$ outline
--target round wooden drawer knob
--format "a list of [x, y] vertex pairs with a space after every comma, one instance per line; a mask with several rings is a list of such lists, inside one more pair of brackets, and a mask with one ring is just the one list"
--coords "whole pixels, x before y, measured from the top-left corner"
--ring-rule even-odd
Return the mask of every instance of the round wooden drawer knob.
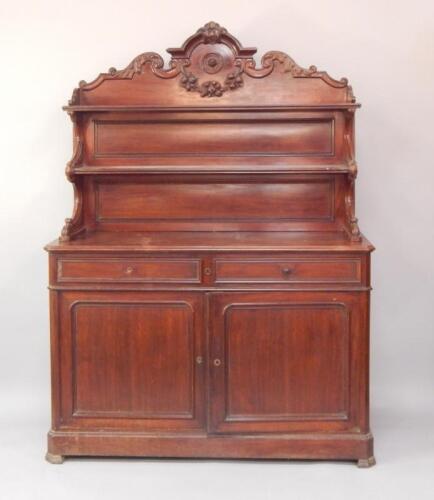
[[221, 360], [219, 359], [214, 359], [214, 361], [213, 362], [216, 367], [217, 367], [221, 365]]
[[125, 273], [128, 275], [131, 275], [133, 273], [134, 269], [130, 266], [129, 266], [125, 269]]

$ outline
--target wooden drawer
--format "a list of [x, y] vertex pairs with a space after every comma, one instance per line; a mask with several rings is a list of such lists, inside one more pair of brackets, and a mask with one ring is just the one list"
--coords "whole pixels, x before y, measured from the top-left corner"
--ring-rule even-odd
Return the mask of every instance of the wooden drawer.
[[357, 258], [338, 259], [328, 258], [307, 259], [299, 258], [264, 259], [257, 258], [253, 259], [215, 259], [215, 283], [283, 283], [288, 282], [319, 283], [324, 282], [361, 283], [361, 261]]
[[150, 259], [104, 258], [85, 259], [63, 258], [58, 260], [57, 271], [57, 282], [137, 282], [160, 283], [201, 283], [201, 259], [176, 259], [154, 258]]

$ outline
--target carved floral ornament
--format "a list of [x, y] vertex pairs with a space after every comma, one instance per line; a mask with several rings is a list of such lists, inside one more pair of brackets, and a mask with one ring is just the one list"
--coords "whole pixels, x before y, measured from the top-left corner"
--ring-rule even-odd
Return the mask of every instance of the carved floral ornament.
[[[109, 69], [108, 73], [103, 73], [91, 83], [79, 82], [79, 90], [91, 90], [97, 87], [105, 80], [124, 79], [132, 79], [136, 74], [140, 75], [149, 67], [153, 74], [162, 79], [171, 79], [179, 76], [179, 84], [185, 91], [197, 93], [204, 98], [218, 98], [230, 91], [234, 91], [243, 87], [245, 75], [252, 78], [264, 78], [271, 74], [277, 66], [281, 66], [281, 72], [290, 74], [294, 78], [319, 78], [332, 87], [339, 88], [347, 87], [350, 102], [356, 102], [346, 78], [336, 80], [330, 77], [326, 72], [320, 71], [314, 66], [305, 69], [297, 65], [293, 59], [283, 52], [273, 51], [266, 53], [262, 58], [260, 68], [256, 68], [256, 64], [253, 56], [256, 52], [256, 48], [245, 48], [241, 46], [240, 42], [217, 23], [209, 22], [188, 39], [181, 48], [167, 49], [172, 56], [168, 68], [164, 68], [164, 61], [159, 54], [151, 52], [144, 53], [138, 56], [123, 70]], [[229, 72], [214, 78], [201, 80], [196, 72], [192, 67], [191, 55], [195, 48], [201, 45], [210, 45], [210, 52], [204, 55], [200, 63], [201, 72], [211, 75], [218, 75], [224, 67], [223, 57], [212, 48], [217, 44], [223, 44], [229, 48], [233, 54], [233, 60]], [[69, 103], [71, 105], [77, 104], [79, 100], [79, 92], [76, 88]]]

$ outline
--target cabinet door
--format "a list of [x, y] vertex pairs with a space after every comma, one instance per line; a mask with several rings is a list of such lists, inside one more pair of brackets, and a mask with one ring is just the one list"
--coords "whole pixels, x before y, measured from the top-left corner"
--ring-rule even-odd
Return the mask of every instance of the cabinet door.
[[324, 292], [275, 292], [247, 293], [213, 293], [210, 303], [211, 334], [210, 339], [210, 377], [211, 391], [209, 431], [217, 433], [248, 432], [334, 431], [366, 428], [367, 368], [367, 293]]
[[60, 403], [59, 414], [61, 427], [168, 430], [200, 428], [204, 423], [203, 340], [203, 316], [201, 295], [192, 293], [150, 292], [77, 292], [70, 291], [59, 294], [59, 344], [53, 355], [58, 359]]

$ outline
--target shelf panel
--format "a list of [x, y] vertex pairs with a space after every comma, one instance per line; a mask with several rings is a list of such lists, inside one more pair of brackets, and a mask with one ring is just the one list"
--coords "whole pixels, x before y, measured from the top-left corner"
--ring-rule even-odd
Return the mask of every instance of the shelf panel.
[[215, 173], [216, 174], [235, 174], [239, 173], [266, 174], [274, 173], [301, 174], [346, 174], [351, 170], [347, 164], [328, 164], [326, 165], [270, 165], [266, 166], [244, 165], [222, 165], [218, 166], [212, 165], [196, 166], [198, 165], [188, 166], [149, 165], [131, 166], [84, 166], [74, 167], [73, 173], [79, 175], [109, 175], [128, 174], [135, 175], [139, 174], [168, 173], [197, 174]]

